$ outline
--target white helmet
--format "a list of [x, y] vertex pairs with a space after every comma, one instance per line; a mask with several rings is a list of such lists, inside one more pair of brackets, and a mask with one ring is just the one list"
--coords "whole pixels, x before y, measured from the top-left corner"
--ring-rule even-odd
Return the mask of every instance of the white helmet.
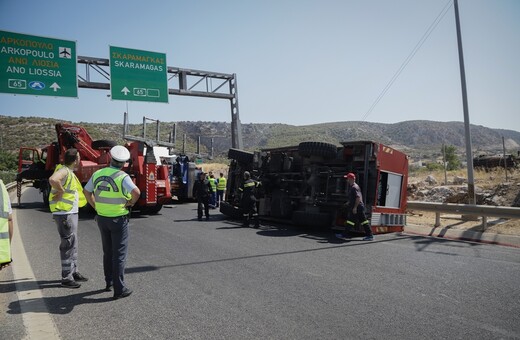
[[110, 151], [112, 158], [116, 161], [120, 162], [124, 162], [128, 161], [130, 157], [130, 153], [128, 149], [123, 146], [119, 145], [115, 145], [117, 146], [112, 147]]

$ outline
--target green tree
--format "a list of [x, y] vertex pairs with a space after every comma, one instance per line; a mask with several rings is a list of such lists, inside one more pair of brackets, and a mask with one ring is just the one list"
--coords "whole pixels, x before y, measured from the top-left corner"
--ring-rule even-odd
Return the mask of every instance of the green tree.
[[426, 165], [426, 169], [430, 171], [438, 171], [443, 169], [443, 168], [442, 164], [437, 163], [433, 162], [431, 163], [427, 163]]
[[0, 171], [16, 171], [17, 169], [17, 159], [16, 155], [13, 154], [5, 151], [0, 151]]
[[458, 157], [455, 152], [456, 152], [456, 147], [452, 145], [448, 145], [450, 146], [444, 146], [445, 159], [447, 164], [447, 171], [454, 170], [461, 168], [461, 163]]

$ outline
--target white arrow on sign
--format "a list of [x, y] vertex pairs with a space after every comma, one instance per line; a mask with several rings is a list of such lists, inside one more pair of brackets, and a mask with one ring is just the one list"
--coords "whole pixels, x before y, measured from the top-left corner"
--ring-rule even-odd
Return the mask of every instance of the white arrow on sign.
[[55, 81], [50, 87], [51, 88], [53, 88], [54, 92], [57, 92], [58, 89], [62, 89], [61, 88]]
[[125, 96], [130, 92], [131, 92], [126, 86], [120, 91], [123, 92]]

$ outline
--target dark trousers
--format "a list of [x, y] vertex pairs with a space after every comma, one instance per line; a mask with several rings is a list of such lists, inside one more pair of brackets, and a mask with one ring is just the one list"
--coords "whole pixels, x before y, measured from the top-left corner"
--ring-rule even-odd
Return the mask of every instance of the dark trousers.
[[226, 191], [222, 190], [217, 190], [217, 199], [216, 206], [218, 207], [221, 201], [222, 202], [224, 198], [224, 192]]
[[244, 222], [244, 226], [249, 227], [249, 222], [251, 218], [255, 222], [255, 227], [259, 227], [259, 217], [256, 206], [257, 202], [255, 198], [253, 197], [247, 197], [247, 196], [241, 201], [241, 206], [243, 213]]
[[353, 227], [359, 225], [361, 225], [363, 228], [366, 236], [372, 236], [372, 232], [369, 221], [366, 217], [365, 212], [365, 207], [362, 205], [358, 205], [356, 214], [352, 214], [352, 207], [348, 207], [348, 211], [347, 218], [345, 222], [346, 227], [350, 226]]
[[78, 216], [77, 212], [72, 214], [53, 214], [53, 218], [56, 224], [61, 240], [59, 248], [60, 249], [61, 267], [61, 271], [62, 281], [73, 281], [73, 274], [78, 271], [77, 268], [78, 246], [77, 230], [78, 228]]
[[106, 285], [113, 284], [114, 290], [114, 295], [120, 295], [125, 287], [124, 276], [128, 246], [128, 226], [129, 220], [127, 216], [113, 217], [109, 217], [97, 216], [97, 222], [101, 235], [103, 251], [103, 263]]
[[198, 206], [197, 204], [197, 206], [198, 218], [201, 219], [203, 215], [203, 207], [206, 218], [209, 218], [209, 196], [205, 196], [207, 197], [201, 197], [197, 199]]
[[210, 206], [215, 207], [216, 205], [217, 194], [216, 192], [212, 192], [211, 194], [210, 192], [209, 204]]

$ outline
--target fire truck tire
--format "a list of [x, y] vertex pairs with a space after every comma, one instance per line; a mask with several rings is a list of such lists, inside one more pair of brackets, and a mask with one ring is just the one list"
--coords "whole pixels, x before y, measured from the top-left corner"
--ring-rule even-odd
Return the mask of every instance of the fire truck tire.
[[236, 207], [232, 205], [227, 202], [221, 202], [220, 205], [220, 212], [228, 217], [232, 218], [233, 219], [241, 219], [242, 217], [242, 213], [241, 209]]
[[313, 213], [302, 211], [293, 211], [292, 221], [295, 226], [306, 227], [310, 227], [325, 228], [331, 226], [331, 216], [326, 213]]
[[230, 148], [228, 152], [228, 158], [236, 160], [239, 163], [249, 163], [253, 162], [254, 154], [250, 152], [247, 152], [242, 150]]
[[303, 157], [319, 156], [327, 159], [331, 159], [336, 157], [337, 151], [337, 145], [321, 142], [303, 142], [299, 144], [298, 149], [299, 154]]
[[98, 150], [101, 148], [111, 148], [117, 145], [118, 144], [114, 141], [108, 140], [97, 140], [92, 142], [92, 148], [96, 150]]

